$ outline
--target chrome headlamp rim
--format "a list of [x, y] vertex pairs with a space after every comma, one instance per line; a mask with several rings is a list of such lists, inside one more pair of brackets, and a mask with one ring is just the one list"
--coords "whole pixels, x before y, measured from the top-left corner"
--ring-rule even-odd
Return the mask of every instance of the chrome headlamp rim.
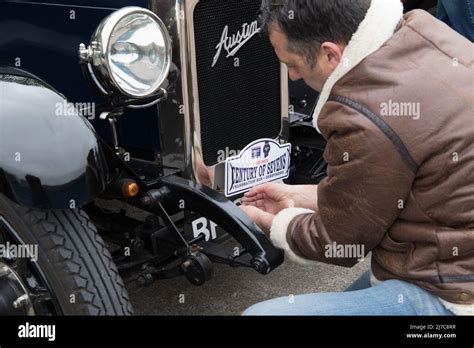
[[[97, 28], [92, 37], [90, 48], [91, 53], [90, 62], [94, 71], [98, 71], [100, 79], [111, 89], [116, 91], [125, 96], [133, 98], [145, 98], [153, 95], [158, 92], [168, 76], [170, 70], [172, 59], [172, 45], [171, 38], [165, 25], [161, 19], [155, 14], [149, 10], [141, 7], [132, 6], [126, 7], [116, 11], [105, 18]], [[161, 31], [164, 40], [165, 48], [165, 62], [162, 76], [157, 80], [149, 90], [141, 93], [133, 93], [121, 87], [115, 77], [111, 67], [110, 45], [112, 36], [118, 24], [126, 17], [134, 14], [140, 14], [148, 16], [154, 21]]]

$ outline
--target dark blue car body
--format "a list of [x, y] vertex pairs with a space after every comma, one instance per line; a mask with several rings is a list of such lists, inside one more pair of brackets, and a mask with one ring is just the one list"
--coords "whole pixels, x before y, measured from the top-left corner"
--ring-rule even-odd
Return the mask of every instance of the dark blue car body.
[[[148, 6], [148, 0], [69, 0], [57, 1], [33, 0], [29, 1], [17, 0], [0, 1], [0, 64], [19, 68], [34, 74], [61, 92], [70, 102], [100, 102], [101, 98], [95, 95], [85, 82], [78, 61], [78, 48], [80, 43], [86, 43], [90, 41], [90, 36], [102, 19], [117, 9], [127, 6]], [[159, 133], [159, 126], [156, 108], [150, 108], [138, 111], [128, 110], [127, 115], [120, 120], [122, 128], [128, 130], [120, 135], [124, 145], [141, 153], [141, 157], [150, 158], [160, 150]], [[99, 135], [105, 139], [110, 139], [110, 133], [107, 125], [99, 120], [93, 120], [92, 122]]]

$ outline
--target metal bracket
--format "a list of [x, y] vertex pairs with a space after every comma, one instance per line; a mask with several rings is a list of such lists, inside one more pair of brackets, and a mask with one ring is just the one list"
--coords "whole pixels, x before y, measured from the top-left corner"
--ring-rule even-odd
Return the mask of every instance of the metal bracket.
[[250, 219], [242, 210], [224, 196], [209, 188], [186, 179], [172, 175], [161, 179], [161, 187], [170, 191], [174, 197], [179, 197], [185, 200], [187, 209], [215, 221], [219, 221], [219, 225], [239, 242], [252, 257], [251, 262], [254, 269], [263, 274], [267, 274], [280, 265], [284, 259], [282, 251], [274, 247], [265, 235]]

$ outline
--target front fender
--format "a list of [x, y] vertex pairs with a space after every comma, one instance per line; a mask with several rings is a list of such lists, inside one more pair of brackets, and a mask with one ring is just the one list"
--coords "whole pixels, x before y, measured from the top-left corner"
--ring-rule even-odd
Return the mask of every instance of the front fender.
[[18, 204], [39, 209], [65, 209], [82, 205], [89, 202], [105, 189], [107, 178], [107, 168], [94, 130], [88, 121], [73, 110], [64, 107], [67, 103], [64, 97], [37, 77], [21, 70], [8, 67], [0, 67], [0, 192]]
[[238, 241], [252, 257], [252, 264], [257, 271], [263, 274], [267, 274], [279, 266], [284, 260], [283, 252], [275, 247], [255, 223], [237, 206], [224, 196], [213, 190], [207, 187], [186, 179], [172, 175], [161, 179], [161, 185], [168, 188], [174, 197], [183, 198], [188, 209], [205, 217], [219, 222], [219, 226], [221, 227]]

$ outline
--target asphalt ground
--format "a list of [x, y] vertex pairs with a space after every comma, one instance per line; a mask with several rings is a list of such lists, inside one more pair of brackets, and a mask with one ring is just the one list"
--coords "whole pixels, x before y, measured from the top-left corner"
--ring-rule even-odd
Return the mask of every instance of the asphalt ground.
[[288, 261], [268, 275], [262, 275], [251, 269], [243, 268], [233, 268], [226, 265], [214, 264], [214, 275], [212, 279], [200, 287], [193, 286], [183, 277], [157, 281], [147, 288], [141, 288], [132, 283], [127, 286], [136, 315], [239, 315], [252, 304], [278, 297], [309, 293], [342, 291], [370, 267], [370, 259], [366, 259], [352, 268], [347, 268], [319, 263], [312, 266], [300, 266]]
[[[199, 287], [193, 285], [184, 277], [156, 281], [148, 287], [138, 287], [135, 282], [126, 283], [130, 298], [135, 310], [135, 315], [239, 315], [247, 308], [256, 303], [278, 297], [310, 293], [343, 291], [370, 267], [370, 253], [364, 261], [351, 268], [347, 268], [321, 263], [317, 263], [311, 266], [303, 266], [287, 261], [268, 275], [261, 275], [252, 269], [240, 267], [236, 268], [220, 264], [214, 264], [213, 271], [213, 277], [203, 285]], [[129, 215], [143, 221], [147, 214], [118, 202], [110, 202], [102, 201], [100, 205], [112, 211], [122, 208], [127, 210]]]

